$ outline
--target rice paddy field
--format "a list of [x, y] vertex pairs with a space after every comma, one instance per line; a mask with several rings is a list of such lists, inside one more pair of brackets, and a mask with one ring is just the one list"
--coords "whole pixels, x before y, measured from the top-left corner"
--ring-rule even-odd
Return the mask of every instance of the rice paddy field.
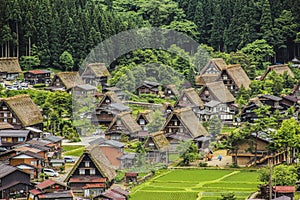
[[221, 197], [222, 194], [233, 192], [237, 198], [240, 200], [244, 199], [257, 190], [259, 184], [258, 179], [258, 174], [256, 171], [223, 169], [224, 170], [214, 169], [175, 169], [165, 171], [144, 183], [136, 187], [131, 190], [130, 200], [197, 200], [216, 200]]

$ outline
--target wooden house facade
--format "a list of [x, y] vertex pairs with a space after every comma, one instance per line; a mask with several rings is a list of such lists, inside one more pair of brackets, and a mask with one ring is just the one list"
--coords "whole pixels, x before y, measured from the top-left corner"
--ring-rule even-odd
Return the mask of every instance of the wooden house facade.
[[130, 112], [130, 108], [124, 105], [122, 102], [114, 92], [106, 92], [98, 104], [96, 105], [95, 112], [91, 120], [92, 120], [92, 124], [98, 125], [96, 124], [102, 125], [106, 127], [108, 127], [113, 120], [116, 115], [122, 112]]
[[76, 193], [82, 194], [86, 197], [92, 197], [96, 196], [100, 194], [104, 191], [111, 186], [116, 176], [115, 168], [114, 170], [111, 166], [112, 165], [97, 145], [92, 145], [86, 148], [86, 149], [74, 166], [66, 178], [65, 181], [75, 194]]
[[123, 134], [129, 137], [130, 138], [136, 138], [138, 133], [138, 132], [142, 130], [138, 123], [134, 120], [130, 112], [123, 112], [116, 115], [106, 131], [105, 134], [106, 139], [119, 140], [121, 140]]
[[3, 199], [10, 199], [18, 197], [23, 197], [23, 198], [27, 197], [29, 190], [33, 188], [33, 187], [30, 181], [30, 175], [27, 173], [22, 171], [15, 167], [9, 165], [1, 164], [0, 165], [0, 180], [1, 184], [0, 189], [0, 198]]
[[20, 68], [19, 62], [17, 57], [2, 57], [4, 58], [0, 58], [0, 75], [2, 78], [2, 79], [10, 81], [10, 80], [14, 80], [18, 78], [20, 73], [22, 73], [21, 66]]
[[43, 130], [43, 118], [41, 112], [37, 106], [32, 100], [29, 95], [25, 94], [27, 95], [19, 95], [12, 97], [0, 99], [0, 122], [5, 123], [7, 123], [14, 127], [14, 129], [19, 129], [27, 127], [31, 127], [36, 128], [40, 130]]
[[213, 115], [214, 115], [218, 116], [220, 120], [224, 123], [229, 123], [229, 124], [233, 123], [234, 119], [235, 111], [232, 106], [235, 100], [234, 96], [232, 95], [222, 81], [218, 81], [218, 82], [209, 83], [204, 86], [200, 91], [199, 95], [200, 97], [204, 103], [204, 110], [200, 110], [200, 120], [205, 121], [209, 120]]
[[110, 74], [107, 68], [104, 63], [91, 63], [87, 65], [85, 69], [82, 73], [81, 76], [85, 84], [89, 84], [95, 86], [102, 86], [106, 85], [108, 80], [110, 76]]
[[159, 91], [159, 88], [160, 84], [155, 82], [145, 81], [142, 84], [136, 88], [136, 91], [138, 95], [145, 94], [149, 94], [158, 95]]
[[28, 82], [28, 83], [32, 85], [39, 84], [49, 84], [51, 81], [51, 72], [48, 70], [31, 70], [29, 71], [24, 73], [24, 80]]
[[178, 98], [180, 94], [177, 88], [176, 89], [176, 85], [170, 84], [169, 85], [165, 85], [163, 88], [164, 96], [165, 98], [176, 99]]
[[24, 143], [29, 140], [33, 138], [33, 135], [29, 133], [31, 132], [28, 130], [0, 130], [0, 136], [1, 144], [0, 146], [2, 147], [11, 148], [12, 146]]

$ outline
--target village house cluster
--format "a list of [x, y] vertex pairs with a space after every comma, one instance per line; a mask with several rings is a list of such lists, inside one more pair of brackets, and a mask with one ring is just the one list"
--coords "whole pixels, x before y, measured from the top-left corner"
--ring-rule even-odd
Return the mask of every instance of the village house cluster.
[[[209, 151], [209, 141], [214, 140], [202, 124], [216, 115], [224, 125], [233, 126], [243, 122], [253, 122], [257, 116], [253, 110], [262, 105], [271, 105], [271, 112], [278, 110], [285, 113], [292, 106], [297, 108], [300, 92], [300, 84], [298, 83], [291, 94], [279, 97], [271, 95], [260, 95], [250, 100], [246, 106], [241, 108], [235, 103], [238, 92], [241, 88], [248, 89], [251, 82], [244, 70], [239, 64], [228, 65], [220, 58], [210, 60], [195, 78], [195, 88], [186, 88], [181, 91], [174, 85], [163, 85], [155, 82], [145, 81], [136, 88], [136, 95], [150, 94], [175, 101], [174, 105], [166, 102], [160, 105], [151, 103], [131, 102], [124, 98], [124, 92], [115, 87], [108, 87], [108, 81], [110, 74], [104, 63], [94, 63], [88, 64], [83, 72], [60, 72], [53, 75], [49, 70], [31, 70], [24, 73], [24, 82], [30, 85], [41, 84], [46, 84], [45, 90], [54, 91], [64, 91], [73, 94], [78, 101], [93, 96], [94, 110], [82, 114], [83, 118], [88, 119], [93, 126], [103, 128], [104, 132], [86, 148], [83, 154], [78, 159], [71, 170], [62, 182], [49, 179], [39, 183], [32, 182], [40, 177], [41, 173], [45, 173], [45, 169], [52, 170], [63, 166], [65, 162], [62, 158], [62, 138], [43, 131], [43, 117], [40, 109], [32, 100], [29, 95], [19, 95], [12, 97], [0, 99], [0, 138], [1, 144], [0, 151], [0, 198], [8, 199], [13, 196], [26, 196], [31, 199], [72, 199], [76, 196], [97, 199], [127, 199], [128, 191], [112, 186], [116, 177], [116, 169], [128, 169], [135, 165], [136, 154], [125, 152], [126, 145], [122, 142], [124, 137], [129, 140], [141, 140], [147, 150], [146, 161], [151, 162], [169, 164], [168, 155], [175, 151], [180, 142], [192, 140], [196, 145], [199, 151]], [[3, 84], [17, 79], [22, 72], [17, 58], [0, 58], [0, 80]], [[267, 162], [268, 156], [265, 148], [271, 140], [262, 133], [252, 135], [258, 141], [257, 154], [259, 158], [254, 162], [261, 163]], [[239, 165], [249, 166], [253, 165], [253, 154], [245, 150], [249, 148], [245, 142], [241, 147], [237, 155], [229, 154], [237, 157]], [[271, 71], [279, 74], [286, 72], [289, 76], [294, 76], [292, 72], [287, 65], [276, 65], [268, 67], [266, 71], [258, 80], [264, 80]], [[160, 129], [154, 132], [150, 132], [148, 126], [153, 121], [153, 114], [156, 110], [160, 111], [165, 121]], [[137, 172], [127, 171], [126, 176], [127, 181], [136, 181]], [[136, 105], [145, 108], [134, 116], [130, 104]], [[286, 159], [284, 154], [275, 154], [274, 159], [277, 164]], [[27, 88], [17, 85], [3, 85], [9, 89]], [[100, 85], [103, 91], [97, 90]], [[235, 117], [240, 112], [240, 118]]]

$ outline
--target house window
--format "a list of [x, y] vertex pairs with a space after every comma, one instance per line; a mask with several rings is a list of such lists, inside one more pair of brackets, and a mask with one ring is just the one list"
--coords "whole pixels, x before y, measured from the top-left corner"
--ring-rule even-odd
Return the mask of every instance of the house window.
[[16, 118], [13, 118], [13, 123], [16, 123]]
[[149, 143], [149, 147], [154, 147], [154, 143]]
[[174, 126], [177, 126], [178, 125], [177, 121], [174, 121]]
[[33, 166], [37, 166], [37, 161], [33, 160], [29, 162], [31, 163], [30, 164]]
[[2, 143], [3, 142], [6, 142], [8, 140], [6, 139], [8, 138], [5, 137], [1, 138]]
[[3, 110], [7, 110], [7, 107], [5, 106], [3, 106]]
[[85, 175], [85, 169], [79, 169], [79, 174], [81, 175]]
[[4, 117], [7, 117], [8, 115], [9, 114], [5, 112], [4, 115]]
[[169, 127], [169, 133], [173, 132], [172, 131], [171, 127], [170, 129]]
[[145, 120], [144, 119], [140, 119], [140, 125], [145, 125]]
[[89, 161], [85, 161], [85, 167], [90, 167], [90, 162]]
[[7, 122], [7, 118], [4, 118], [4, 122]]
[[24, 138], [22, 137], [18, 137], [18, 142], [23, 142], [24, 140]]
[[121, 120], [118, 119], [116, 123], [117, 125], [121, 125]]
[[183, 101], [187, 101], [187, 97], [184, 96], [183, 99]]
[[227, 80], [228, 76], [227, 78], [227, 75], [223, 75], [223, 80]]
[[95, 169], [93, 168], [91, 169], [90, 170], [90, 175], [95, 175]]
[[173, 92], [170, 90], [169, 89], [167, 93], [170, 94]]
[[180, 133], [183, 133], [183, 129], [182, 126], [179, 130]]
[[105, 100], [106, 103], [110, 103], [110, 100], [108, 99]]

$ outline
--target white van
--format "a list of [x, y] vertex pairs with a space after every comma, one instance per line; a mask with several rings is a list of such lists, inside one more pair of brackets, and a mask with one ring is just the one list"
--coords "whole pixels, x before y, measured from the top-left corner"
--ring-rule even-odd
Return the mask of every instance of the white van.
[[58, 172], [55, 171], [55, 170], [47, 168], [45, 168], [43, 169], [44, 173], [45, 174], [51, 177], [55, 177], [53, 176], [58, 177], [59, 176]]

